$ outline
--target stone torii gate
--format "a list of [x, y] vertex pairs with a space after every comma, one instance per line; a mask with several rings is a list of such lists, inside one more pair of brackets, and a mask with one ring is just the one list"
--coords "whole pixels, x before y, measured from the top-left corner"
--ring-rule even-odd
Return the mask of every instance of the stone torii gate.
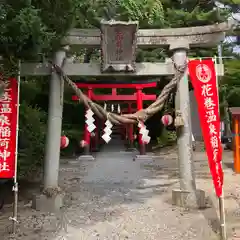
[[[174, 65], [180, 67], [186, 63], [188, 50], [193, 47], [211, 47], [216, 45], [225, 38], [225, 32], [232, 28], [232, 24], [228, 22], [206, 26], [185, 28], [138, 30], [138, 22], [119, 22], [111, 21], [109, 22], [102, 22], [102, 26], [101, 30], [93, 29], [72, 29], [62, 41], [62, 48], [56, 53], [53, 63], [61, 67], [65, 74], [69, 76], [157, 76], [170, 76], [174, 74]], [[23, 63], [21, 66], [21, 76], [51, 76], [50, 87], [47, 140], [46, 147], [44, 177], [44, 194], [36, 197], [33, 202], [34, 207], [40, 210], [49, 210], [58, 209], [62, 204], [62, 194], [58, 190], [58, 180], [61, 130], [62, 123], [63, 93], [63, 79], [59, 80], [59, 76], [53, 71], [51, 64], [39, 63]], [[182, 196], [197, 190], [196, 187], [193, 166], [191, 136], [191, 127], [188, 83], [183, 76], [178, 85], [177, 100], [176, 108], [181, 111], [185, 125], [181, 127], [181, 135], [178, 136], [180, 183], [180, 190], [174, 192], [173, 203], [181, 205]], [[173, 62], [157, 63], [135, 63], [135, 55], [136, 47], [143, 48], [147, 48], [168, 47], [173, 54], [172, 58]], [[75, 51], [80, 48], [102, 48], [102, 63], [76, 63], [65, 61], [69, 45]], [[113, 57], [112, 51], [119, 50], [119, 42], [122, 41], [121, 57]], [[223, 76], [223, 64], [216, 65], [217, 75]], [[111, 40], [114, 36], [117, 40]]]

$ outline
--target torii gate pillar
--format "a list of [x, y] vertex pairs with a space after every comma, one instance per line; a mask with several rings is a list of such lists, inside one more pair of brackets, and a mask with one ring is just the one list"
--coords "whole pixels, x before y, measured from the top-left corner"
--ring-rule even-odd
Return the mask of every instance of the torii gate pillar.
[[[90, 153], [90, 148], [91, 138], [91, 134], [88, 130], [87, 128], [88, 126], [85, 122], [84, 133], [84, 140], [86, 145], [85, 145], [84, 149], [84, 153], [85, 155], [89, 155]], [[87, 95], [90, 100], [91, 98], [92, 92], [92, 88], [88, 88], [87, 91]], [[87, 111], [89, 109], [86, 109], [86, 113]]]
[[[37, 210], [44, 211], [50, 211], [50, 212], [58, 210], [62, 207], [63, 203], [63, 195], [60, 193], [58, 185], [59, 168], [60, 156], [60, 143], [62, 124], [62, 119], [64, 91], [64, 83], [63, 79], [59, 79], [59, 76], [53, 71], [51, 75], [51, 79], [49, 82], [50, 86], [49, 95], [48, 125], [48, 127], [45, 151], [44, 174], [44, 193], [39, 196], [34, 196], [33, 199], [32, 207]], [[54, 63], [61, 67], [66, 56], [66, 49], [63, 48], [56, 53], [54, 59]]]
[[[196, 205], [201, 208], [205, 206], [205, 192], [201, 190], [196, 190], [195, 173], [194, 168], [192, 144], [192, 138], [191, 117], [190, 110], [189, 89], [189, 85], [186, 70], [186, 73], [181, 79], [178, 86], [178, 90], [176, 96], [176, 101], [175, 105], [176, 110], [180, 110], [181, 111], [184, 123], [184, 126], [178, 128], [177, 131], [178, 155], [179, 172], [180, 188], [181, 189], [173, 190], [172, 195], [172, 200], [174, 205], [184, 206], [187, 205], [192, 204]], [[189, 48], [189, 44], [179, 41], [169, 47], [173, 52], [173, 60], [176, 65], [180, 67], [187, 63], [187, 51]]]
[[[85, 122], [84, 133], [84, 139], [86, 146], [85, 144], [84, 151], [84, 155], [82, 155], [77, 159], [80, 160], [94, 160], [94, 158], [90, 153], [91, 137], [91, 133], [88, 131], [87, 126], [88, 126]], [[91, 87], [88, 87], [87, 90], [87, 95], [90, 100], [92, 97], [93, 91]], [[86, 113], [87, 111], [89, 109], [86, 109]]]
[[[125, 127], [127, 127], [127, 131], [129, 144], [129, 149], [134, 149], [134, 138], [133, 134], [134, 136], [133, 132], [134, 134], [133, 128], [133, 124], [130, 124]], [[128, 105], [128, 113], [132, 113], [132, 107], [130, 102]]]
[[[137, 88], [137, 110], [142, 110], [143, 108], [142, 93], [142, 88]], [[145, 148], [145, 144], [142, 140], [142, 134], [141, 136], [140, 131], [138, 134], [139, 148], [140, 155], [145, 155], [146, 153]]]

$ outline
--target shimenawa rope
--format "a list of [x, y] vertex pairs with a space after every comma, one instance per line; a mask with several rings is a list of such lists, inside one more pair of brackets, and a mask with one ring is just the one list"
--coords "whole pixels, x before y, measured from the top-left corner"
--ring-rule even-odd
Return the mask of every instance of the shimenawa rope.
[[154, 102], [145, 109], [140, 110], [133, 114], [126, 114], [120, 115], [106, 111], [103, 107], [89, 99], [63, 71], [61, 67], [51, 62], [52, 68], [59, 76], [61, 78], [68, 84], [79, 98], [79, 102], [83, 102], [86, 107], [91, 109], [97, 116], [103, 119], [108, 119], [111, 123], [116, 124], [120, 124], [137, 123], [140, 121], [145, 121], [163, 108], [165, 103], [167, 100], [170, 93], [176, 89], [178, 83], [185, 73], [186, 69], [187, 63], [181, 66], [174, 64], [175, 74], [171, 81], [164, 87], [161, 93], [158, 97], [155, 102]]

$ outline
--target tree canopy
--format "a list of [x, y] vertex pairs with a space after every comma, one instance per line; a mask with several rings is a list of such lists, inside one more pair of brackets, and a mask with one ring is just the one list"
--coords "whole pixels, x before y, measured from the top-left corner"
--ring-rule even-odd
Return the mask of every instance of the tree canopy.
[[47, 1], [41, 0], [8, 0], [1, 3], [0, 14], [0, 22], [1, 26], [0, 33], [0, 55], [7, 57], [17, 57], [23, 59], [35, 58], [42, 54], [47, 54], [59, 46], [60, 40], [70, 28], [75, 27], [85, 28], [98, 27], [101, 19], [138, 20], [141, 28], [161, 28], [183, 26], [191, 26], [204, 25], [224, 20], [226, 10], [218, 10], [214, 9], [214, 1], [180, 0], [121, 0], [89, 0], [85, 1], [79, 0], [51, 0]]

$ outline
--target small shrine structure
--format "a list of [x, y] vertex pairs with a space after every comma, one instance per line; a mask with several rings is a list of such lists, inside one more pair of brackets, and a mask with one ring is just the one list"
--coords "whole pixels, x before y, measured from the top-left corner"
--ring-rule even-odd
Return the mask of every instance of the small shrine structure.
[[229, 109], [232, 115], [232, 121], [233, 125], [232, 138], [234, 146], [234, 151], [233, 149], [234, 157], [234, 171], [239, 174], [240, 172], [240, 107], [233, 107]]

